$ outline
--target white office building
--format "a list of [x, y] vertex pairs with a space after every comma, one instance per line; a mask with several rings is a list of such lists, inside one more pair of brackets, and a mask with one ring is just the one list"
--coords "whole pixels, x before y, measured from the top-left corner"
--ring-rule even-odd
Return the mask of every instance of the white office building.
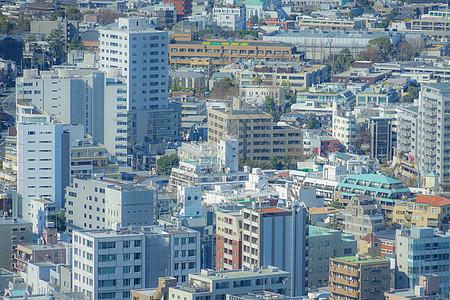
[[130, 290], [153, 287], [158, 286], [158, 277], [171, 276], [176, 277], [180, 282], [187, 279], [187, 274], [200, 272], [200, 232], [184, 228], [165, 228], [158, 226], [150, 227], [131, 227], [117, 231], [109, 230], [73, 231], [73, 278], [74, 291], [83, 292], [91, 299], [130, 299]]
[[[126, 79], [116, 70], [107, 70], [103, 72], [94, 69], [72, 68], [67, 67], [49, 71], [25, 70], [23, 77], [17, 78], [16, 88], [17, 102], [26, 106], [32, 105], [52, 118], [68, 124], [79, 124], [84, 126], [85, 133], [91, 135], [95, 142], [102, 143], [111, 154], [115, 155], [123, 165], [127, 160], [127, 88]], [[33, 113], [28, 108], [26, 112]]]
[[64, 188], [70, 184], [70, 134], [65, 125], [45, 123], [37, 124], [27, 123], [19, 123], [17, 126], [17, 157], [18, 161], [17, 184], [18, 193], [22, 195], [23, 203], [22, 214], [24, 219], [31, 221], [31, 200], [39, 198], [47, 198], [62, 207], [64, 206]]
[[245, 30], [246, 26], [246, 8], [244, 4], [235, 4], [233, 5], [215, 5], [213, 11], [214, 20], [218, 26], [229, 29], [234, 30]]
[[118, 22], [109, 25], [105, 28], [100, 30], [100, 64], [102, 70], [113, 68], [120, 69], [122, 75], [127, 78], [127, 92], [128, 100], [127, 105], [129, 121], [129, 144], [137, 143], [147, 139], [154, 143], [166, 142], [179, 138], [180, 119], [178, 110], [168, 102], [168, 33], [154, 29], [147, 18], [119, 18]]
[[66, 217], [70, 228], [91, 229], [114, 229], [120, 227], [125, 227], [134, 225], [141, 226], [154, 225], [154, 210], [157, 199], [157, 194], [156, 190], [148, 186], [141, 185], [131, 182], [110, 179], [106, 178], [86, 179], [82, 179], [74, 178], [71, 186], [66, 188]]

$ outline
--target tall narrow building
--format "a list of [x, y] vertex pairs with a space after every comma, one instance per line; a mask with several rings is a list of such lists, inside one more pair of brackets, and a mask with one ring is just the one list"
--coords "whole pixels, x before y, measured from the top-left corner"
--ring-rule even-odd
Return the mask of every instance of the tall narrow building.
[[100, 65], [102, 70], [113, 69], [120, 69], [122, 73], [127, 79], [127, 106], [128, 128], [128, 141], [131, 145], [145, 140], [155, 143], [165, 143], [179, 138], [179, 129], [180, 125], [178, 107], [168, 102], [168, 35], [166, 31], [155, 30], [147, 18], [120, 18], [117, 22], [100, 30]]
[[418, 166], [420, 177], [424, 178], [429, 173], [433, 171], [437, 174], [439, 186], [446, 191], [450, 186], [450, 152], [447, 150], [450, 145], [450, 118], [447, 117], [450, 110], [450, 83], [437, 83], [422, 86], [419, 97], [418, 130], [418, 139], [417, 143], [418, 155]]
[[300, 296], [305, 294], [308, 286], [308, 251], [306, 247], [308, 243], [308, 216], [306, 206], [299, 205], [291, 209], [286, 209], [275, 207], [252, 209], [243, 209], [242, 250], [242, 265], [249, 268], [267, 265], [275, 266], [291, 273], [291, 279], [287, 288], [289, 296]]
[[40, 124], [32, 123], [19, 123], [17, 126], [17, 156], [18, 160], [17, 183], [17, 187], [18, 193], [22, 195], [23, 200], [22, 209], [22, 215], [25, 220], [31, 221], [31, 200], [42, 198], [47, 198], [54, 202], [62, 207], [64, 199], [64, 188], [70, 184], [70, 141], [69, 132], [64, 124], [56, 124], [44, 123]]

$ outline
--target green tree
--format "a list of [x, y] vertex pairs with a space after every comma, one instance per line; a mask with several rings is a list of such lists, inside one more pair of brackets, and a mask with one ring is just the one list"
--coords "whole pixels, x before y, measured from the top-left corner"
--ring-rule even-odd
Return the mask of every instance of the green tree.
[[14, 30], [14, 23], [10, 22], [0, 11], [0, 33], [3, 34], [9, 34], [9, 33], [13, 28]]
[[166, 155], [162, 157], [157, 160], [157, 174], [160, 175], [170, 175], [171, 171], [172, 168], [178, 165], [179, 160], [177, 154], [174, 154], [170, 155]]
[[238, 92], [238, 88], [232, 79], [228, 78], [223, 78], [217, 82], [214, 83], [214, 87], [212, 93], [214, 97], [223, 99], [232, 96], [237, 96]]
[[320, 124], [317, 121], [316, 116], [317, 115], [313, 114], [312, 115], [311, 114], [308, 122], [306, 126], [307, 129], [316, 129], [320, 128]]
[[338, 201], [332, 201], [330, 204], [330, 206], [335, 208], [338, 209], [343, 209], [344, 207], [342, 203]]
[[23, 19], [19, 19], [17, 23], [17, 30], [21, 33], [25, 33], [30, 31], [30, 21], [29, 19], [25, 19], [21, 18]]
[[282, 163], [278, 157], [271, 157], [269, 163], [270, 168], [272, 169], [281, 170], [283, 165], [282, 164]]
[[278, 122], [280, 117], [279, 112], [279, 110], [278, 110], [273, 97], [266, 96], [265, 103], [264, 101], [265, 112], [266, 112], [272, 115], [274, 122]]
[[371, 40], [368, 42], [368, 46], [365, 54], [372, 57], [371, 61], [378, 62], [374, 60], [384, 61], [387, 61], [392, 59], [397, 56], [397, 51], [395, 47], [387, 37], [380, 37]]
[[58, 20], [56, 19], [61, 18], [63, 19], [67, 18], [67, 20], [74, 20], [78, 21], [82, 20], [82, 15], [80, 11], [76, 8], [74, 7], [70, 7], [66, 9], [58, 10], [54, 11], [50, 16], [50, 20], [53, 21]]
[[64, 61], [65, 55], [65, 38], [64, 33], [61, 26], [60, 26], [56, 29], [52, 30], [47, 40], [51, 57], [53, 60], [54, 64], [60, 64]]
[[65, 232], [66, 230], [66, 220], [65, 213], [63, 212], [57, 212], [59, 213], [55, 213], [48, 216], [48, 221], [54, 223], [58, 232]]
[[347, 48], [342, 50], [341, 50], [339, 54], [331, 56], [330, 58], [331, 62], [332, 70], [334, 74], [343, 72], [347, 70], [353, 65], [354, 61], [353, 57], [349, 49]]
[[408, 103], [414, 101], [414, 99], [417, 99], [419, 95], [419, 91], [417, 87], [411, 86], [409, 86], [407, 90], [407, 94], [402, 97], [402, 102]]
[[69, 46], [69, 51], [72, 50], [83, 50], [83, 46], [82, 42], [78, 36], [76, 36], [71, 42]]

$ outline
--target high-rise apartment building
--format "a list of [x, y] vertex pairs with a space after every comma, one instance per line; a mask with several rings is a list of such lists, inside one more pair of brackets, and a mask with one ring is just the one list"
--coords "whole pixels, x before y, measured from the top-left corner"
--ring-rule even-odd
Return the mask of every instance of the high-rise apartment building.
[[420, 227], [414, 227], [410, 229], [400, 229], [396, 231], [396, 251], [395, 249], [398, 270], [408, 276], [410, 289], [419, 284], [419, 276], [424, 275], [431, 274], [440, 276], [438, 299], [449, 299], [450, 295], [450, 233], [445, 234], [436, 232], [434, 228]]
[[418, 158], [418, 168], [421, 176], [424, 176], [433, 170], [438, 176], [438, 183], [442, 189], [450, 188], [450, 153], [447, 149], [450, 145], [450, 134], [448, 134], [450, 127], [450, 119], [446, 117], [450, 106], [450, 83], [437, 83], [422, 86], [419, 97], [418, 130], [417, 152]]
[[297, 205], [291, 209], [285, 209], [276, 207], [252, 209], [247, 208], [242, 211], [243, 217], [242, 240], [242, 261], [243, 267], [248, 267], [270, 265], [275, 266], [283, 270], [290, 272], [293, 279], [288, 287], [288, 295], [295, 296], [304, 295], [308, 286], [308, 252], [307, 248], [308, 242], [308, 218], [306, 206]]
[[135, 289], [157, 287], [159, 277], [174, 276], [180, 283], [187, 280], [187, 274], [200, 272], [200, 233], [196, 231], [182, 227], [178, 228], [165, 228], [158, 226], [146, 227], [131, 227], [119, 230], [97, 230], [73, 231], [72, 281], [76, 292], [83, 292], [91, 299], [130, 299], [130, 290]]
[[273, 118], [270, 114], [258, 111], [246, 110], [233, 110], [229, 111], [216, 109], [212, 109], [208, 111], [208, 141], [216, 146], [222, 139], [233, 138], [239, 140], [239, 157], [246, 159], [261, 161], [268, 161], [273, 157], [288, 157], [291, 161], [296, 162], [302, 159], [303, 155], [303, 139], [301, 130], [290, 126], [280, 126], [273, 122]]
[[119, 69], [127, 81], [127, 119], [123, 120], [128, 122], [128, 143], [137, 143], [146, 139], [155, 143], [167, 142], [179, 138], [180, 120], [178, 106], [173, 105], [168, 102], [168, 32], [156, 30], [151, 25], [148, 18], [119, 18], [118, 22], [99, 30], [100, 36], [100, 64], [102, 70], [111, 69]]
[[229, 270], [236, 270], [242, 268], [242, 218], [241, 211], [232, 211], [228, 212], [222, 211], [216, 211], [216, 268], [218, 271]]
[[23, 201], [22, 210], [22, 215], [25, 220], [31, 220], [31, 201], [34, 199], [47, 198], [62, 207], [64, 206], [64, 188], [70, 184], [70, 134], [64, 124], [57, 124], [43, 123], [39, 124], [27, 123], [19, 123], [17, 126], [17, 158], [18, 162], [17, 181], [17, 187], [18, 193], [22, 195]]
[[346, 256], [342, 257], [330, 258], [330, 273], [329, 278], [331, 295], [329, 299], [333, 300], [342, 299], [368, 300], [384, 299], [384, 292], [389, 291], [390, 285], [390, 262], [388, 259], [376, 258], [371, 258], [359, 256]]
[[157, 196], [156, 190], [150, 187], [130, 182], [112, 179], [106, 178], [88, 179], [82, 179], [74, 178], [71, 186], [66, 187], [66, 217], [70, 228], [93, 229], [114, 229], [118, 227], [125, 227], [133, 225], [146, 226], [154, 224], [154, 212]]
[[[108, 70], [104, 72], [93, 69], [67, 68], [55, 70], [49, 71], [25, 70], [23, 77], [17, 78], [16, 89], [18, 103], [34, 105], [38, 110], [44, 111], [53, 118], [68, 124], [80, 124], [84, 126], [85, 133], [91, 135], [94, 141], [103, 144], [111, 154], [115, 155], [123, 165], [127, 160], [127, 87], [126, 78], [122, 77], [118, 70]], [[41, 118], [46, 116], [41, 114]]]

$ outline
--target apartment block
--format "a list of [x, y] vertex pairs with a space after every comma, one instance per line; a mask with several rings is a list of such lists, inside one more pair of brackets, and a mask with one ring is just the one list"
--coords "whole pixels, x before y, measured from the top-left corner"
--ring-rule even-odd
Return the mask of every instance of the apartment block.
[[71, 178], [77, 177], [76, 178], [88, 179], [97, 174], [102, 174], [106, 177], [111, 178], [121, 178], [121, 174], [119, 172], [119, 164], [111, 162], [106, 147], [100, 144], [88, 140], [86, 141], [79, 141], [78, 145], [71, 148]]
[[404, 197], [410, 197], [410, 191], [403, 182], [385, 175], [375, 174], [353, 174], [346, 177], [341, 183], [338, 183], [335, 194], [335, 199], [341, 202], [345, 205], [351, 201], [354, 196], [364, 195], [369, 196], [376, 200], [376, 203], [381, 205], [382, 212], [388, 219], [392, 219], [392, 215], [395, 203], [399, 201]]
[[260, 81], [261, 85], [272, 86], [276, 86], [280, 87], [284, 85], [288, 84], [290, 88], [298, 92], [299, 91], [311, 86], [325, 82], [327, 79], [327, 68], [323, 65], [313, 65], [302, 62], [292, 61], [293, 62], [277, 61], [263, 61], [255, 59], [249, 59], [249, 60], [231, 65], [226, 66], [221, 69], [222, 72], [232, 73], [238, 81], [240, 87], [248, 87], [253, 85], [256, 80]]
[[208, 111], [208, 142], [215, 145], [221, 140], [230, 137], [239, 140], [239, 157], [246, 159], [261, 161], [269, 161], [271, 157], [277, 157], [281, 158], [287, 156], [293, 163], [301, 160], [303, 156], [303, 150], [302, 131], [297, 128], [289, 126], [279, 126], [273, 122], [273, 118], [270, 114], [257, 111], [247, 110], [233, 110], [229, 111], [216, 109], [212, 109]]
[[129, 125], [128, 136], [128, 144], [140, 143], [146, 139], [154, 143], [164, 143], [180, 139], [180, 116], [176, 106], [171, 105], [168, 101], [168, 51], [168, 37], [167, 32], [154, 29], [148, 18], [119, 18], [117, 22], [99, 30], [100, 36], [100, 58], [101, 70], [116, 69], [126, 78], [127, 88], [125, 96], [127, 101], [122, 104], [126, 107], [126, 115], [120, 116]]
[[217, 144], [213, 145], [207, 144], [183, 144], [179, 149], [179, 153], [180, 163], [178, 167], [172, 169], [170, 177], [170, 189], [179, 188], [183, 186], [199, 186], [204, 190], [213, 190], [215, 186], [222, 183], [231, 184], [236, 188], [241, 188], [245, 187], [245, 181], [248, 181], [250, 170], [238, 171], [238, 141], [229, 139], [227, 140], [222, 140]]
[[251, 268], [257, 266], [271, 265], [290, 272], [293, 279], [290, 283], [287, 294], [293, 296], [297, 296], [304, 295], [308, 286], [308, 252], [307, 248], [309, 235], [307, 210], [305, 206], [298, 206], [289, 209], [277, 208], [243, 209], [242, 250], [242, 261], [243, 267]]
[[242, 269], [242, 218], [241, 211], [232, 211], [228, 212], [220, 211], [216, 211], [216, 270], [218, 271]]
[[[24, 70], [24, 77], [17, 78], [16, 89], [18, 103], [32, 105], [41, 111], [62, 122], [69, 124], [80, 124], [84, 126], [84, 133], [89, 134], [95, 142], [104, 144], [108, 151], [117, 157], [122, 164], [126, 163], [127, 121], [127, 86], [126, 79], [116, 70], [110, 70], [103, 72], [93, 69], [85, 69], [73, 68], [61, 68], [52, 71]], [[36, 117], [45, 118], [45, 114], [41, 116], [32, 116], [37, 123]], [[30, 115], [22, 122], [30, 122]]]
[[352, 235], [342, 233], [341, 231], [309, 225], [309, 244], [308, 251], [309, 249], [308, 264], [309, 268], [308, 273], [308, 287], [312, 289], [327, 285], [329, 277], [329, 259], [335, 257], [355, 255], [357, 250], [357, 242]]
[[432, 227], [445, 232], [449, 231], [450, 209], [450, 199], [440, 196], [419, 195], [408, 201], [396, 203], [394, 208], [393, 221], [396, 223], [410, 227]]
[[370, 233], [374, 233], [386, 229], [385, 218], [381, 209], [381, 205], [377, 205], [375, 200], [368, 196], [353, 196], [343, 211], [344, 220], [343, 223], [343, 231], [348, 234], [355, 236], [355, 239], [358, 240]]
[[408, 277], [409, 281], [409, 286], [413, 287], [419, 284], [419, 279], [420, 275], [436, 275], [440, 277], [438, 299], [448, 299], [450, 296], [450, 248], [448, 247], [450, 240], [450, 233], [436, 232], [434, 228], [420, 227], [415, 227], [410, 229], [398, 229], [396, 232], [396, 257], [398, 270]]
[[70, 184], [70, 135], [64, 124], [37, 123], [19, 123], [17, 126], [17, 158], [18, 162], [17, 181], [17, 187], [18, 193], [22, 195], [23, 202], [22, 209], [22, 214], [25, 220], [31, 220], [31, 200], [38, 198], [47, 198], [59, 205], [60, 207], [64, 207], [64, 188]]
[[12, 218], [7, 216], [0, 218], [0, 236], [2, 237], [0, 245], [0, 268], [8, 269], [9, 270], [13, 270], [14, 264], [14, 259], [13, 259], [17, 249], [17, 245], [20, 243], [32, 243], [32, 223], [18, 218]]
[[68, 224], [70, 228], [90, 229], [112, 229], [134, 225], [146, 226], [154, 224], [154, 213], [157, 196], [156, 190], [150, 187], [130, 182], [112, 179], [106, 178], [88, 179], [82, 179], [74, 178], [71, 186], [66, 188], [66, 208], [67, 212], [66, 216]]
[[360, 300], [369, 299], [373, 300], [378, 299], [384, 299], [384, 291], [389, 291], [390, 287], [390, 263], [388, 259], [374, 258], [368, 258], [360, 256], [347, 256], [343, 257], [330, 258], [330, 273], [329, 278], [331, 295], [329, 299], [333, 300], [338, 299], [356, 299]]
[[418, 130], [418, 159], [419, 173], [423, 176], [433, 171], [437, 174], [439, 187], [445, 191], [450, 185], [450, 153], [445, 150], [448, 143], [449, 136], [446, 132], [450, 127], [450, 121], [445, 115], [450, 105], [450, 83], [437, 83], [435, 84], [423, 85], [420, 92], [419, 97]]
[[256, 268], [249, 270], [238, 270], [218, 272], [211, 270], [201, 270], [200, 274], [189, 274], [188, 280], [185, 284], [169, 288], [169, 300], [179, 299], [194, 300], [200, 297], [206, 297], [204, 299], [227, 299], [227, 294], [256, 291], [262, 289], [275, 292], [286, 295], [286, 283], [289, 284], [290, 277], [289, 273], [272, 266]]
[[416, 20], [412, 20], [411, 23], [411, 29], [415, 30], [426, 31], [443, 31], [445, 32], [450, 30], [450, 21], [446, 18], [441, 18], [436, 17], [432, 18], [421, 18]]
[[49, 244], [19, 244], [17, 247], [17, 251], [15, 255], [15, 264], [14, 269], [17, 271], [27, 272], [27, 268], [29, 263], [38, 262], [50, 262], [56, 264], [64, 264], [69, 263], [68, 255], [68, 251], [67, 247], [63, 245]]
[[[181, 282], [188, 273], [196, 273], [200, 271], [200, 236], [199, 232], [181, 227], [177, 228], [165, 228], [157, 226], [148, 227], [131, 227], [117, 231], [111, 230], [90, 230], [73, 231], [73, 256], [72, 260], [73, 270], [72, 278], [75, 292], [82, 292], [93, 300], [102, 299], [129, 299], [131, 290], [158, 286], [158, 277], [173, 276]], [[185, 264], [186, 269], [182, 270], [182, 264]]]

